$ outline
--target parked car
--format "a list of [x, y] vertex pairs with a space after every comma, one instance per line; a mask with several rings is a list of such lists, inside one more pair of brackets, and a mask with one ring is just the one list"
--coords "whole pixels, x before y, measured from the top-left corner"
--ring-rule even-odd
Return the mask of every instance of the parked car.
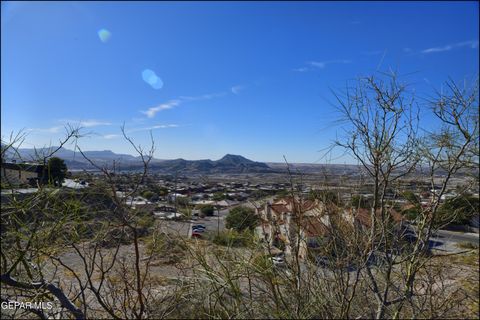
[[192, 227], [192, 231], [194, 229], [201, 229], [205, 230], [207, 228], [203, 225], [199, 224], [195, 225], [193, 225]]
[[192, 228], [192, 232], [202, 233], [205, 232], [205, 229], [201, 228]]
[[281, 267], [286, 266], [284, 258], [281, 256], [275, 256], [271, 258], [272, 261], [275, 266]]
[[201, 233], [194, 231], [193, 231], [191, 235], [192, 238], [202, 238], [202, 237]]

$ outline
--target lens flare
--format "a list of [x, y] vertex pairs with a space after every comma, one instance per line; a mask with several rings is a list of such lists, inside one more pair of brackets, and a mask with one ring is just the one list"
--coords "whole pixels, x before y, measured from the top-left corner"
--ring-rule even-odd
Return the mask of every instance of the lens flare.
[[111, 37], [111, 33], [106, 29], [101, 29], [98, 31], [98, 35], [100, 39], [103, 43], [106, 43]]
[[162, 88], [163, 86], [163, 82], [160, 77], [157, 76], [154, 71], [153, 71], [149, 69], [145, 69], [142, 73], [142, 76], [143, 80], [153, 88], [157, 90]]

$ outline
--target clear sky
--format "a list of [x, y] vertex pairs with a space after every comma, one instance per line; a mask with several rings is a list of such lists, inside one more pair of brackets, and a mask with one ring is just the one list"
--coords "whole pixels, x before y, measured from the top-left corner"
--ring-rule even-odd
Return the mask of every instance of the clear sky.
[[[125, 123], [128, 133], [139, 143], [147, 145], [150, 128], [157, 144], [156, 158], [217, 159], [227, 153], [238, 154], [257, 161], [283, 161], [284, 154], [290, 162], [317, 162], [335, 137], [341, 133], [331, 91], [343, 88], [348, 80], [380, 70], [395, 69], [422, 94], [427, 94], [450, 77], [455, 80], [471, 79], [478, 75], [479, 45], [479, 7], [478, 2], [247, 2], [167, 2], [1, 2], [1, 137], [23, 128], [29, 132], [24, 148], [58, 142], [65, 122], [80, 123], [92, 134], [78, 143], [85, 150], [110, 150], [120, 153], [134, 153], [119, 136], [121, 123]], [[332, 162], [351, 162], [346, 158], [336, 159], [334, 154]]]

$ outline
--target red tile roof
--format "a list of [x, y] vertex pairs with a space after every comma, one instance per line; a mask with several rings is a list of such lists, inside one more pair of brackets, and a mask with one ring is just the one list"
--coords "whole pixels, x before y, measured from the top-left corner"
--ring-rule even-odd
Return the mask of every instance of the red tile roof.
[[302, 221], [302, 225], [303, 229], [306, 234], [307, 237], [315, 237], [328, 235], [329, 231], [328, 227], [317, 217], [305, 217]]
[[292, 196], [279, 199], [269, 206], [277, 213], [288, 213], [286, 212], [294, 213], [292, 212], [299, 213], [303, 213], [314, 209], [319, 208], [320, 203], [318, 201], [310, 200], [303, 200], [301, 201], [297, 198], [294, 199]]
[[[353, 213], [354, 215], [355, 220], [359, 222], [360, 224], [364, 226], [371, 227], [371, 211], [368, 209], [359, 208], [361, 209], [355, 209]], [[387, 210], [386, 213], [388, 215], [392, 218], [393, 222], [398, 223], [404, 220], [402, 215], [396, 211], [394, 210]], [[381, 212], [378, 209], [375, 216], [380, 217]]]
[[286, 213], [290, 212], [289, 208], [285, 205], [281, 204], [274, 204], [270, 205], [271, 210], [278, 214], [285, 213]]

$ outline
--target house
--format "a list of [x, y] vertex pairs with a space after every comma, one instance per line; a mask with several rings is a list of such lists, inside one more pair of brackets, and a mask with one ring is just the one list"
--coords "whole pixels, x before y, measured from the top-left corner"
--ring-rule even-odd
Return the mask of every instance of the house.
[[[372, 224], [371, 217], [371, 210], [362, 208], [356, 209], [358, 208], [351, 208], [343, 212], [344, 219], [352, 223], [357, 227], [366, 229], [370, 228]], [[386, 212], [385, 220], [389, 220], [391, 222], [396, 225], [400, 224], [405, 220], [402, 214], [399, 213], [393, 209], [388, 209]], [[377, 210], [376, 216], [380, 219], [381, 212]]]
[[[377, 210], [375, 214], [378, 227], [384, 226], [388, 228], [387, 236], [390, 238], [391, 249], [396, 250], [403, 250], [402, 248], [405, 243], [404, 241], [410, 242], [416, 239], [415, 233], [411, 228], [404, 216], [392, 208], [386, 208], [382, 216], [381, 210]], [[351, 224], [356, 229], [354, 230], [363, 231], [363, 235], [369, 235], [372, 227], [372, 209], [355, 208], [351, 208], [343, 211], [343, 218]], [[384, 242], [377, 243], [382, 247]]]
[[[342, 210], [334, 205], [328, 205], [318, 200], [302, 200], [298, 198], [287, 197], [278, 200], [272, 203], [268, 203], [257, 209], [257, 213], [260, 219], [260, 223], [256, 230], [257, 235], [270, 246], [282, 249], [287, 255], [297, 251], [300, 258], [306, 259], [309, 249], [319, 248], [322, 239], [329, 237], [333, 225], [340, 226], [344, 229], [350, 226], [362, 230], [366, 230], [372, 226], [370, 211], [366, 209], [356, 209]], [[388, 219], [392, 222], [394, 226], [402, 226], [403, 219], [402, 215], [393, 210], [388, 210]], [[377, 216], [381, 213], [377, 211]], [[400, 232], [402, 228], [397, 228]]]
[[277, 200], [273, 203], [268, 203], [261, 207], [256, 209], [260, 219], [260, 224], [256, 229], [256, 234], [270, 246], [282, 249], [287, 255], [297, 250], [300, 258], [306, 258], [308, 251], [308, 247], [316, 246], [316, 239], [328, 235], [328, 228], [331, 224], [329, 211], [325, 204], [317, 200], [301, 200], [297, 198], [288, 197]]
[[217, 201], [215, 202], [215, 206], [221, 208], [225, 208], [233, 206], [239, 204], [239, 202], [231, 200], [225, 199], [226, 200]]
[[136, 207], [147, 209], [155, 206], [156, 205], [151, 203], [151, 202], [144, 198], [140, 196], [136, 196], [132, 197], [133, 196], [127, 196], [124, 200], [126, 204], [132, 208], [133, 209], [138, 208]]
[[203, 200], [207, 199], [209, 197], [204, 193], [197, 193], [195, 194], [194, 194], [190, 197], [192, 201], [196, 201]]
[[174, 202], [178, 199], [183, 198], [187, 198], [187, 196], [183, 194], [179, 193], [172, 193], [167, 196], [167, 200], [170, 202]]
[[153, 210], [156, 206], [156, 204], [149, 201], [143, 197], [139, 196], [135, 196], [129, 195], [129, 193], [121, 191], [116, 191], [116, 194], [117, 198], [133, 209], [137, 209], [136, 208], [148, 211]]
[[34, 163], [20, 163], [18, 164], [14, 162], [9, 163], [5, 162], [1, 162], [1, 180], [2, 184], [16, 186], [22, 184], [29, 184], [35, 186], [43, 181], [45, 167], [42, 165]]
[[212, 205], [216, 202], [212, 200], [198, 200], [196, 201], [195, 201], [190, 202], [194, 205]]
[[167, 212], [172, 213], [176, 212], [176, 211], [175, 207], [168, 206], [162, 205], [164, 206], [158, 206], [156, 207], [156, 211]]

